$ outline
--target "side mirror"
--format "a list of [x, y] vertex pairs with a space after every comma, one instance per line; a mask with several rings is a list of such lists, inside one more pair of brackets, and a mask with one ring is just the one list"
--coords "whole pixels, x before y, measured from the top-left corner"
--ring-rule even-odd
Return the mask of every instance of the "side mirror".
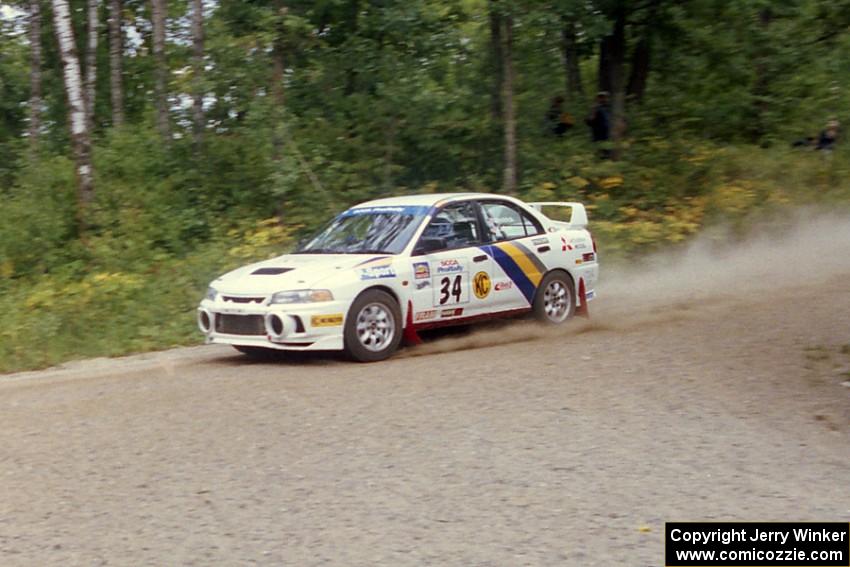
[[435, 237], [421, 237], [414, 251], [414, 255], [422, 255], [441, 250], [448, 248], [445, 238]]

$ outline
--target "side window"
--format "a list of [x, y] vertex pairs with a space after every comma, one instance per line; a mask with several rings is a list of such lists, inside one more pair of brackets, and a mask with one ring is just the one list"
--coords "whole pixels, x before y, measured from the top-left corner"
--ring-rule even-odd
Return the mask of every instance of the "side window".
[[422, 234], [414, 250], [414, 254], [425, 254], [438, 251], [455, 249], [478, 245], [482, 243], [481, 231], [478, 222], [474, 202], [462, 202], [445, 206], [432, 218]]
[[482, 213], [490, 233], [492, 241], [498, 242], [542, 234], [543, 230], [538, 222], [525, 212], [510, 204], [493, 202], [484, 202], [482, 206]]

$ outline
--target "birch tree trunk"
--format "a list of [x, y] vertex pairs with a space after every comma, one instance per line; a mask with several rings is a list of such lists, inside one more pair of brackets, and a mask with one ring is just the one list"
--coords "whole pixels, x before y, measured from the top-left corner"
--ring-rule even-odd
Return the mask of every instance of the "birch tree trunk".
[[31, 50], [30, 75], [29, 120], [29, 139], [31, 146], [35, 147], [38, 141], [41, 125], [42, 89], [42, 75], [41, 71], [42, 61], [41, 38], [41, 0], [30, 0], [29, 30], [29, 37]]
[[91, 156], [91, 141], [87, 118], [86, 105], [79, 59], [77, 53], [68, 0], [52, 0], [55, 31], [62, 61], [64, 82], [68, 106], [68, 111], [72, 145], [75, 159], [78, 188], [79, 207], [78, 212], [79, 229], [82, 233], [84, 227], [84, 213], [94, 194], [93, 174]]
[[94, 115], [96, 88], [97, 49], [99, 26], [99, 17], [98, 13], [99, 5], [99, 0], [87, 0], [88, 16], [86, 62], [86, 83], [85, 96], [88, 127], [90, 132], [94, 130]]
[[193, 42], [193, 123], [194, 145], [196, 154], [200, 154], [205, 123], [204, 119], [203, 102], [204, 44], [203, 13], [203, 0], [193, 0], [192, 30]]
[[510, 194], [515, 193], [517, 186], [517, 175], [516, 124], [514, 92], [513, 38], [513, 17], [507, 13], [501, 16], [503, 62], [502, 73], [502, 109], [504, 136], [504, 157], [503, 192]]
[[157, 126], [161, 135], [166, 141], [170, 140], [170, 130], [166, 87], [168, 74], [167, 63], [165, 56], [165, 34], [166, 0], [152, 0], [153, 51], [155, 62], [155, 100], [157, 116]]
[[112, 112], [112, 120], [113, 126], [121, 126], [124, 121], [123, 81], [122, 77], [123, 51], [122, 20], [122, 0], [110, 0], [108, 25], [109, 29], [110, 88]]

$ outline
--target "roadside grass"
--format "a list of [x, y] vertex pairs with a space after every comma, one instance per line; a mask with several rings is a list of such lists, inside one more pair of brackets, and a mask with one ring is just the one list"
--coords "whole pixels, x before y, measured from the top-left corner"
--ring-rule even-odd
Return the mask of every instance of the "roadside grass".
[[[220, 274], [239, 265], [281, 254], [292, 247], [299, 226], [282, 226], [274, 220], [235, 221], [189, 246], [157, 248], [150, 243], [158, 237], [158, 227], [137, 212], [150, 209], [144, 204], [135, 209], [117, 208], [121, 221], [128, 223], [122, 234], [104, 233], [89, 243], [84, 253], [69, 252], [61, 236], [39, 242], [42, 252], [59, 258], [51, 268], [21, 275], [0, 258], [0, 372], [42, 368], [73, 359], [119, 355], [200, 343], [195, 323], [195, 309], [209, 281]], [[782, 227], [800, 207], [849, 210], [850, 202], [850, 153], [843, 147], [830, 156], [782, 148], [722, 147], [689, 143], [672, 148], [669, 140], [647, 139], [633, 143], [631, 161], [606, 162], [578, 157], [529, 180], [520, 196], [528, 200], [578, 200], [588, 204], [591, 226], [605, 264], [632, 262], [659, 248], [683, 245], [710, 226], [722, 225], [729, 229], [716, 238], [744, 237], [754, 224]], [[162, 226], [177, 235], [185, 222], [176, 217]], [[823, 355], [815, 350], [806, 353], [812, 360]], [[166, 206], [156, 213], [168, 222]], [[46, 215], [38, 226], [50, 226]], [[841, 353], [850, 354], [850, 345], [843, 346]], [[4, 238], [14, 238], [14, 229]]]
[[265, 221], [252, 228], [223, 235], [183, 257], [163, 257], [145, 270], [121, 271], [98, 266], [91, 272], [81, 276], [71, 269], [21, 281], [3, 282], [0, 288], [0, 372], [44, 368], [69, 360], [157, 350], [200, 343], [195, 320], [195, 309], [208, 284], [216, 275], [251, 261], [274, 256], [292, 240], [289, 234], [274, 222]]

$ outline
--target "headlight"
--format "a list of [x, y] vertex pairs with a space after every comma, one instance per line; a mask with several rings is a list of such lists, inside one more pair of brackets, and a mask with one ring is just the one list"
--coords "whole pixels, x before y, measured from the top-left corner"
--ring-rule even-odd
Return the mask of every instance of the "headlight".
[[217, 290], [212, 287], [208, 287], [205, 297], [206, 299], [214, 302], [218, 294]]
[[333, 294], [328, 290], [290, 290], [288, 291], [283, 291], [273, 294], [270, 304], [280, 304], [301, 303], [318, 302], [333, 301]]

